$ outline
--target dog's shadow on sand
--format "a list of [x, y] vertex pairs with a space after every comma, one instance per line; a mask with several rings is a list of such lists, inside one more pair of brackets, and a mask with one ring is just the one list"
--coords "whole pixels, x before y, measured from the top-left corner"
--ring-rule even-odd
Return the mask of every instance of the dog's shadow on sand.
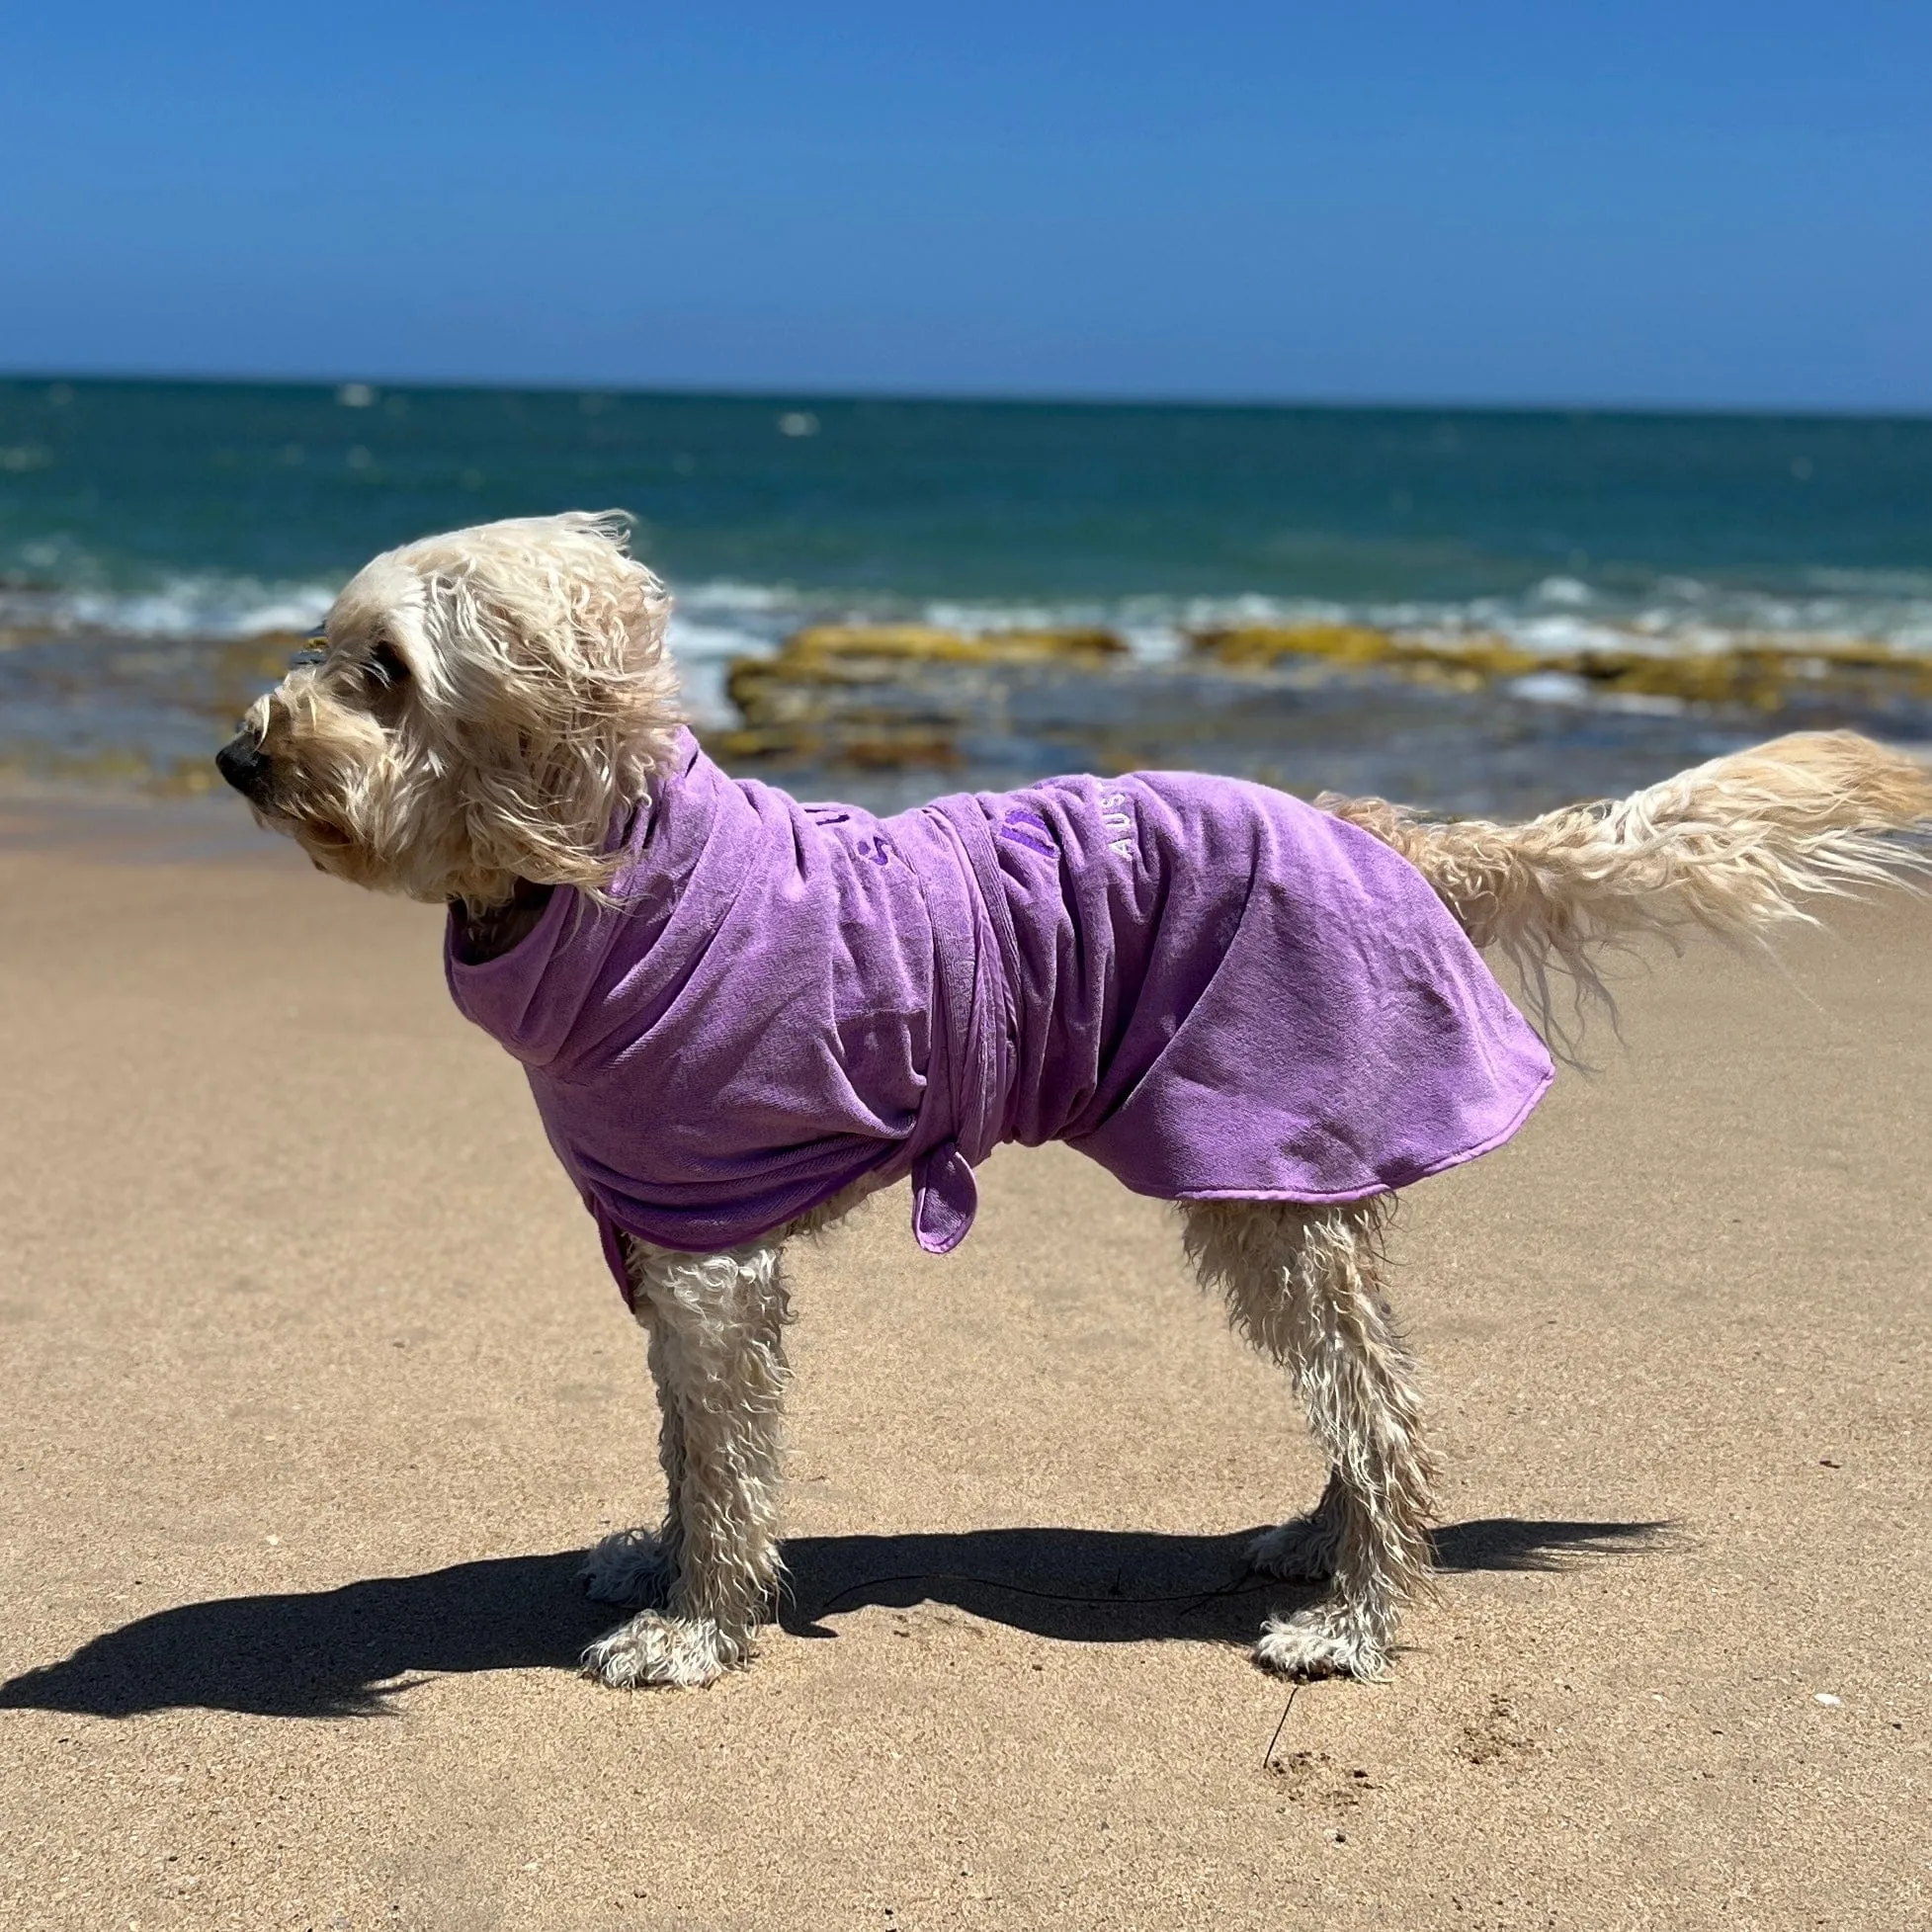
[[[180, 1605], [101, 1635], [62, 1661], [28, 1671], [0, 1685], [0, 1706], [119, 1718], [185, 1706], [279, 1717], [339, 1718], [378, 1713], [425, 1674], [536, 1668], [573, 1670], [583, 1646], [624, 1615], [586, 1600], [577, 1579], [582, 1552], [484, 1559], [416, 1575], [362, 1580], [331, 1591], [251, 1596]], [[1271, 1602], [1295, 1607], [1314, 1592], [1249, 1573], [1241, 1555], [1248, 1538], [1023, 1527], [954, 1534], [795, 1538], [784, 1546], [791, 1581], [779, 1620], [789, 1633], [811, 1639], [836, 1637], [836, 1622], [867, 1608], [943, 1604], [1055, 1640], [1087, 1642], [1172, 1640], [1248, 1642]], [[1534, 1521], [1503, 1518], [1459, 1523], [1437, 1533], [1437, 1561], [1444, 1572], [1553, 1570], [1647, 1548], [1669, 1528], [1665, 1523]]]

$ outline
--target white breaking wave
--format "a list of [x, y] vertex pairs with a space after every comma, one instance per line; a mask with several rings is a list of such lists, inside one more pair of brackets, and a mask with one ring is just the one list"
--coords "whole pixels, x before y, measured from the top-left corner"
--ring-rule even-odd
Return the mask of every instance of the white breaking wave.
[[[1572, 575], [1549, 576], [1526, 593], [1450, 602], [1354, 603], [1262, 595], [1205, 598], [1143, 596], [1115, 600], [914, 600], [731, 581], [678, 585], [670, 638], [701, 719], [728, 716], [722, 679], [731, 658], [773, 653], [791, 632], [807, 624], [895, 620], [935, 625], [973, 635], [1028, 629], [1102, 627], [1116, 630], [1144, 662], [1170, 661], [1183, 652], [1192, 630], [1245, 625], [1362, 624], [1397, 632], [1451, 637], [1495, 634], [1531, 654], [1557, 657], [1591, 649], [1698, 655], [1734, 648], [1741, 639], [1796, 650], [1849, 641], [1877, 642], [1907, 653], [1932, 655], [1932, 578], [1921, 572], [1815, 572], [1813, 595], [1783, 595], [1714, 586], [1683, 577], [1662, 578], [1638, 595], [1609, 591]], [[79, 632], [162, 639], [231, 639], [309, 630], [321, 621], [340, 586], [320, 581], [278, 582], [214, 573], [183, 573], [130, 589], [0, 579], [0, 629], [43, 633]]]
[[39, 630], [95, 632], [149, 638], [242, 638], [276, 632], [304, 632], [318, 624], [333, 600], [337, 587], [313, 582], [265, 583], [254, 579], [208, 574], [174, 576], [147, 588], [121, 591], [97, 588], [50, 589], [33, 583], [0, 590], [0, 623]]

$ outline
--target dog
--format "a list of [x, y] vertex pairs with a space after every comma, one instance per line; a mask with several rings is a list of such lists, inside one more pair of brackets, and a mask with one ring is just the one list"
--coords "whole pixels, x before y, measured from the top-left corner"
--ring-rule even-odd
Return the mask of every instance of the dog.
[[[1795, 735], [1698, 767], [1619, 801], [1564, 808], [1523, 824], [1441, 822], [1375, 798], [1299, 800], [1237, 782], [1149, 773], [948, 799], [886, 821], [724, 778], [684, 730], [664, 636], [670, 598], [629, 550], [623, 516], [580, 513], [486, 524], [378, 555], [338, 596], [318, 646], [252, 708], [216, 763], [265, 826], [294, 837], [323, 872], [450, 907], [447, 965], [458, 1003], [523, 1058], [552, 1140], [596, 1217], [619, 1285], [647, 1333], [669, 1505], [660, 1528], [608, 1537], [586, 1560], [591, 1596], [636, 1611], [585, 1652], [585, 1672], [613, 1687], [706, 1685], [748, 1660], [783, 1574], [779, 1533], [787, 1240], [830, 1225], [875, 1189], [910, 1173], [920, 1245], [943, 1253], [971, 1225], [973, 1165], [997, 1139], [1068, 1138], [1138, 1190], [1178, 1201], [1186, 1251], [1240, 1332], [1293, 1378], [1331, 1470], [1316, 1504], [1254, 1542], [1256, 1570], [1326, 1587], [1313, 1606], [1264, 1625], [1253, 1657], [1288, 1677], [1385, 1675], [1403, 1610], [1429, 1590], [1433, 1471], [1413, 1364], [1388, 1310], [1383, 1236], [1397, 1188], [1501, 1142], [1530, 1110], [1566, 1046], [1550, 975], [1607, 999], [1598, 965], [1606, 947], [1702, 930], [1735, 942], [1806, 915], [1801, 899], [1898, 881], [1922, 862], [1932, 779], [1920, 763], [1849, 732]], [[1506, 998], [1479, 951], [1513, 964], [1538, 1030]]]

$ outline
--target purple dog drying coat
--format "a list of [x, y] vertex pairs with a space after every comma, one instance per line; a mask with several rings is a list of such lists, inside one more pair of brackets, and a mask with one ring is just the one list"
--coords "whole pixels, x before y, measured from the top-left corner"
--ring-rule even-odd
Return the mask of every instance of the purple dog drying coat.
[[1136, 1192], [1164, 1199], [1346, 1202], [1397, 1188], [1484, 1153], [1513, 1134], [1553, 1077], [1549, 1055], [1419, 873], [1369, 835], [1281, 793], [1243, 782], [1178, 773], [1054, 779], [1014, 793], [954, 796], [884, 820], [848, 805], [802, 804], [759, 783], [728, 780], [683, 733], [674, 767], [634, 815], [610, 907], [560, 888], [522, 942], [488, 963], [462, 963], [453, 920], [445, 961], [455, 1002], [523, 1063], [553, 1147], [595, 1216], [620, 1286], [630, 1296], [616, 1230], [679, 1251], [721, 1251], [775, 1230], [864, 1177], [914, 1179], [913, 1229], [922, 1248], [944, 1254], [966, 1236], [977, 1202], [972, 1170], [1000, 1142], [1068, 1141]]

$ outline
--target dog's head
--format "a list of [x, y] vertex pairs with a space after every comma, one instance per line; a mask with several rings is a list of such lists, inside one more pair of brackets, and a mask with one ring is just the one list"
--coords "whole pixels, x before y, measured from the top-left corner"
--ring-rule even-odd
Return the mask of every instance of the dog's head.
[[598, 888], [616, 869], [607, 847], [615, 819], [667, 762], [679, 717], [663, 635], [671, 601], [654, 575], [628, 554], [623, 516], [572, 514], [497, 522], [423, 540], [375, 558], [344, 588], [327, 617], [324, 641], [247, 714], [239, 733], [216, 757], [222, 776], [248, 798], [261, 822], [294, 836], [321, 868], [364, 885], [482, 906], [507, 899], [518, 881]]

